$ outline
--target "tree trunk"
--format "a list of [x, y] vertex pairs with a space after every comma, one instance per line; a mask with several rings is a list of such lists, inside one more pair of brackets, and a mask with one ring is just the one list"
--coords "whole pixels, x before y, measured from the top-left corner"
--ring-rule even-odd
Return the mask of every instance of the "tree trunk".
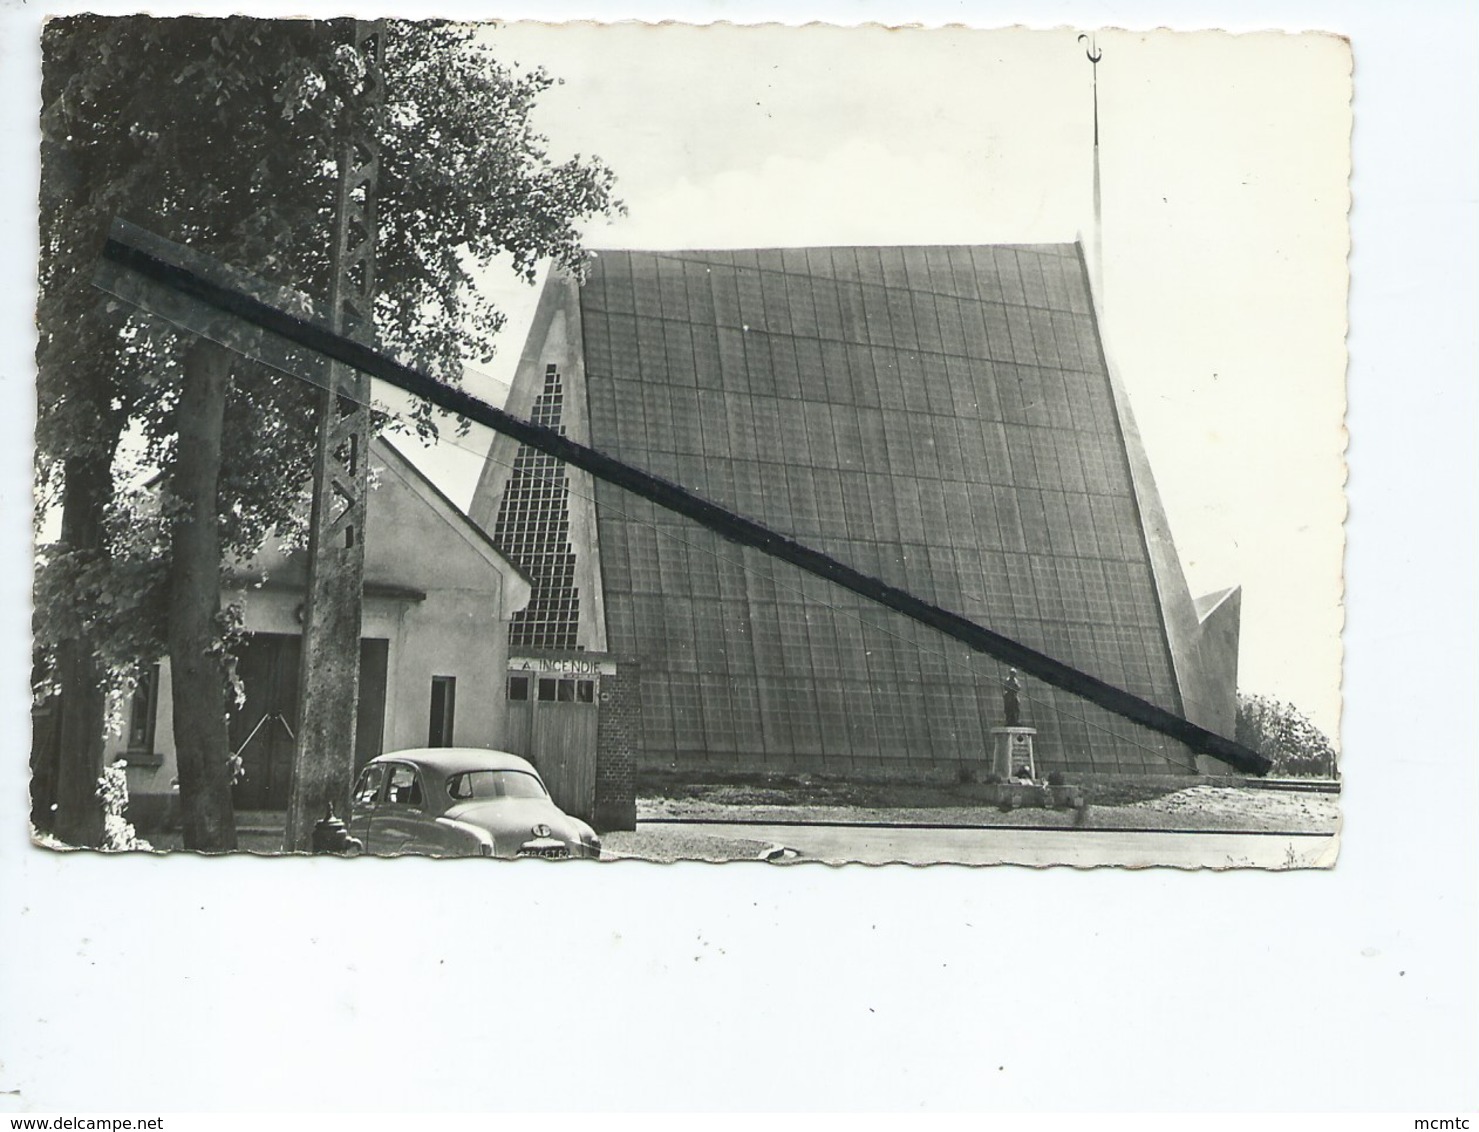
[[237, 848], [231, 790], [224, 673], [218, 648], [221, 559], [217, 506], [224, 413], [233, 355], [225, 348], [201, 338], [191, 349], [185, 362], [183, 387], [177, 413], [178, 448], [169, 488], [181, 510], [173, 523], [168, 640], [173, 701], [172, 723], [177, 756], [184, 847], [194, 850], [231, 851]]
[[[106, 700], [96, 649], [84, 626], [76, 636], [62, 641], [56, 649], [57, 680], [61, 690], [55, 765], [45, 768], [54, 777], [50, 783], [38, 772], [32, 791], [54, 789], [56, 809], [52, 830], [59, 839], [71, 845], [95, 847], [101, 843], [104, 825], [102, 805], [96, 791], [103, 770]], [[100, 452], [65, 460], [61, 540], [69, 552], [82, 556], [103, 555], [103, 519], [112, 491], [111, 456]]]

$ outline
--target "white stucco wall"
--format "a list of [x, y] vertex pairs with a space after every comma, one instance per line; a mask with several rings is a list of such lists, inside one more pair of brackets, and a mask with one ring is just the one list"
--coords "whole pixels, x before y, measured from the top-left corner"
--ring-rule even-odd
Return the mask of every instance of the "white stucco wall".
[[[528, 600], [528, 585], [468, 522], [397, 453], [378, 441], [373, 454], [377, 483], [370, 500], [366, 536], [365, 597], [362, 637], [388, 640], [384, 751], [424, 745], [428, 738], [432, 676], [456, 677], [455, 739], [459, 745], [499, 747], [504, 737], [504, 682], [508, 658], [507, 619]], [[304, 575], [303, 555], [289, 558], [272, 549], [250, 564], [251, 575], [266, 579], [265, 585], [227, 591], [224, 600], [241, 602], [248, 632], [300, 634]], [[158, 767], [130, 764], [130, 791], [133, 796], [168, 793], [177, 772], [172, 733], [168, 659], [161, 661], [153, 752], [162, 759]], [[108, 757], [128, 759], [126, 730], [109, 741]]]

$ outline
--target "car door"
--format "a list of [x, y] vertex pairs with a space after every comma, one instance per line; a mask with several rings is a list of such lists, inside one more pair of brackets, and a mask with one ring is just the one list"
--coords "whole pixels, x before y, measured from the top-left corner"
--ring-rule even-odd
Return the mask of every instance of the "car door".
[[434, 833], [428, 828], [435, 823], [427, 812], [423, 783], [417, 768], [410, 763], [386, 763], [387, 773], [381, 796], [370, 817], [366, 847], [368, 852], [378, 855], [424, 854], [433, 851]]
[[369, 842], [371, 819], [379, 804], [387, 773], [385, 764], [374, 763], [364, 767], [352, 794], [349, 829], [351, 835], [361, 841], [367, 852], [372, 852]]

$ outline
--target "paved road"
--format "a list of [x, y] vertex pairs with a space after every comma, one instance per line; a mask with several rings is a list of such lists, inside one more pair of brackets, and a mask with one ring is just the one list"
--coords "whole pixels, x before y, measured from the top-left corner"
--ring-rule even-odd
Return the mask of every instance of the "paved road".
[[785, 825], [703, 824], [702, 833], [716, 837], [762, 840], [798, 851], [797, 860], [852, 861], [874, 864], [901, 862], [915, 864], [936, 863], [1050, 865], [1169, 865], [1181, 867], [1303, 867], [1333, 863], [1338, 840], [1329, 835], [1212, 833], [1153, 833], [1116, 831], [868, 827], [835, 825]]

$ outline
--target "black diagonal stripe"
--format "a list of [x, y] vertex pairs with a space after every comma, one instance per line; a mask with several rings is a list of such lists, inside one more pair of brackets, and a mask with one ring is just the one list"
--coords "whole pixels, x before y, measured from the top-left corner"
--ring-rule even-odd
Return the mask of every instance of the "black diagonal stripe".
[[1078, 697], [1251, 774], [1266, 774], [1272, 764], [1266, 756], [1199, 726], [1155, 704], [892, 585], [863, 574], [836, 559], [702, 497], [689, 490], [531, 422], [519, 418], [334, 331], [316, 320], [297, 316], [250, 295], [231, 282], [220, 282], [232, 273], [224, 269], [212, 273], [186, 263], [205, 264], [201, 255], [117, 220], [103, 250], [104, 258], [145, 278], [409, 392], [441, 408], [484, 425], [697, 522], [739, 545], [753, 547], [882, 605]]

